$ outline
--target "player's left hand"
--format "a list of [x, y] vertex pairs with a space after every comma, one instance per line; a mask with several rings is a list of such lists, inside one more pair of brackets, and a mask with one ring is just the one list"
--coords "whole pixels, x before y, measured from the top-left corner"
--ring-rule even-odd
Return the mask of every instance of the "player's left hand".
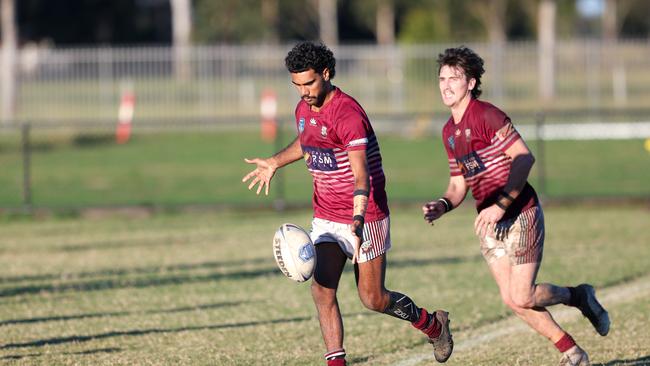
[[474, 224], [475, 232], [477, 236], [482, 237], [486, 235], [491, 230], [495, 230], [496, 224], [504, 215], [505, 211], [496, 205], [492, 205], [482, 210], [481, 210], [476, 219]]
[[363, 224], [360, 220], [355, 220], [350, 227], [352, 232], [355, 239], [353, 244], [354, 246], [354, 252], [352, 260], [352, 264], [356, 264], [359, 258], [360, 249], [363, 238]]

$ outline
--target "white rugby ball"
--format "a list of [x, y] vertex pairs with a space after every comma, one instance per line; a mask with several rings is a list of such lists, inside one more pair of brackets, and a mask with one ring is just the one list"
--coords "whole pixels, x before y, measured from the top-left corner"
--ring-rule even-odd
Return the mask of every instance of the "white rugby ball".
[[302, 227], [288, 223], [284, 223], [276, 232], [273, 239], [273, 252], [277, 265], [285, 276], [297, 282], [303, 282], [309, 279], [313, 274], [316, 263], [316, 253], [315, 248], [308, 233]]

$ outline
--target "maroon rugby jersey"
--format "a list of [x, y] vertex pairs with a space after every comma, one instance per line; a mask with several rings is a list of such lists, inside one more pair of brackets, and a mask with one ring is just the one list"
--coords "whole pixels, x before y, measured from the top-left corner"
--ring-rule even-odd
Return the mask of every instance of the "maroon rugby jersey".
[[[470, 188], [476, 202], [477, 212], [495, 203], [507, 182], [510, 171], [512, 160], [505, 152], [514, 142], [521, 138], [513, 126], [509, 117], [499, 109], [492, 104], [472, 98], [460, 122], [456, 124], [451, 116], [443, 128], [442, 136], [449, 160], [450, 174], [454, 176], [463, 175], [466, 182]], [[516, 200], [507, 210], [504, 219], [515, 217], [524, 210], [538, 204], [536, 193], [532, 187], [527, 182]]]
[[354, 99], [336, 88], [333, 97], [317, 112], [312, 111], [307, 103], [301, 99], [295, 110], [296, 122], [305, 162], [313, 178], [313, 199], [314, 217], [342, 223], [352, 223], [353, 209], [354, 176], [348, 158], [348, 151], [366, 149], [370, 183], [370, 194], [365, 221], [375, 221], [385, 218], [389, 213], [385, 188], [385, 179], [378, 142], [365, 111]]

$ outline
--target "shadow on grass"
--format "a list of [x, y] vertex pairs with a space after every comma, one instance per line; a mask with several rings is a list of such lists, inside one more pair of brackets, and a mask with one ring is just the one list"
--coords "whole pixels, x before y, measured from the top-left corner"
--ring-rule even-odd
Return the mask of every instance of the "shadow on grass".
[[[76, 352], [70, 352], [62, 353], [62, 355], [88, 355], [100, 353], [112, 353], [119, 352], [122, 350], [119, 348], [102, 348], [98, 349], [94, 349]], [[15, 355], [9, 355], [0, 357], [0, 360], [18, 360], [22, 359], [39, 357], [44, 354], [38, 353], [31, 353], [33, 354]]]
[[591, 366], [625, 366], [650, 366], [650, 355], [644, 356], [634, 359], [618, 360], [613, 360], [606, 363], [595, 363]]
[[[41, 284], [7, 288], [0, 290], [0, 298], [30, 294], [72, 291], [84, 292], [128, 288], [143, 288], [157, 286], [177, 285], [225, 280], [243, 280], [269, 276], [281, 276], [281, 272], [275, 266], [258, 269], [233, 271], [224, 273], [213, 273], [204, 275], [188, 274], [161, 275], [142, 278], [126, 278], [104, 279], [79, 282], [55, 284]], [[389, 260], [388, 268], [414, 267], [436, 265], [454, 264], [480, 260], [480, 255], [460, 257], [448, 257], [425, 259], [405, 259]], [[95, 272], [96, 275], [113, 275], [118, 276], [134, 274], [155, 274], [161, 271], [159, 267], [150, 267], [125, 270], [99, 272]], [[168, 266], [167, 270], [190, 270], [200, 268], [218, 268], [227, 267], [229, 262], [208, 262], [199, 264]], [[273, 262], [268, 259], [254, 259], [253, 262]], [[352, 271], [352, 266], [347, 266], [347, 271]], [[88, 276], [90, 273], [82, 273], [81, 276]], [[75, 274], [70, 274], [70, 277], [75, 278]], [[60, 274], [55, 278], [60, 279]]]
[[[189, 326], [177, 328], [156, 328], [106, 332], [93, 335], [77, 335], [65, 337], [56, 337], [20, 343], [10, 343], [0, 346], [0, 349], [13, 349], [31, 347], [38, 347], [70, 343], [78, 343], [124, 336], [141, 336], [153, 334], [167, 334], [191, 331], [217, 330], [234, 328], [249, 327], [286, 323], [291, 323], [302, 322], [310, 320], [316, 320], [315, 316], [304, 316], [298, 317], [275, 319], [261, 321], [245, 322], [199, 326]], [[348, 317], [364, 315], [374, 315], [377, 313], [369, 312], [344, 314], [343, 317]]]
[[119, 276], [145, 274], [154, 274], [163, 272], [182, 271], [189, 271], [203, 269], [220, 269], [241, 266], [273, 263], [273, 259], [269, 257], [267, 258], [259, 258], [231, 261], [213, 261], [200, 263], [184, 264], [179, 264], [164, 266], [152, 266], [136, 268], [122, 269], [113, 269], [100, 271], [71, 273], [56, 273], [37, 275], [12, 276], [0, 277], [0, 283], [7, 283], [31, 281], [64, 280], [80, 279], [96, 277]]
[[185, 312], [200, 310], [207, 310], [225, 307], [237, 306], [249, 302], [240, 301], [236, 302], [225, 302], [193, 306], [182, 307], [169, 309], [142, 311], [105, 312], [55, 316], [20, 319], [15, 319], [0, 321], [0, 326], [8, 325], [38, 323], [56, 321], [78, 320], [92, 318], [115, 317], [138, 315], [163, 314]]

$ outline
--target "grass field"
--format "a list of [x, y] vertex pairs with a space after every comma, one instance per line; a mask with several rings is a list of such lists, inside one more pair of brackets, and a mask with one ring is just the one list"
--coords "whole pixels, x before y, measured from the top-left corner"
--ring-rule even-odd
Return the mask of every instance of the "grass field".
[[[141, 218], [117, 216], [94, 219], [53, 218], [45, 220], [3, 220], [0, 244], [0, 363], [15, 365], [321, 365], [323, 347], [308, 284], [295, 284], [281, 275], [271, 255], [271, 236], [283, 221], [309, 226], [310, 211], [270, 212], [240, 212], [167, 214]], [[423, 224], [418, 206], [393, 206], [393, 248], [389, 256], [387, 287], [404, 292], [425, 307], [450, 309], [457, 350], [448, 365], [556, 365], [560, 357], [550, 343], [530, 332], [511, 326], [510, 312], [501, 304], [471, 229], [473, 210], [460, 208], [432, 227]], [[647, 207], [550, 207], [546, 207], [547, 237], [544, 262], [538, 279], [563, 285], [590, 281], [603, 296], [613, 322], [609, 337], [600, 338], [574, 310], [563, 323], [589, 353], [594, 365], [650, 365], [650, 272], [647, 259], [650, 254], [648, 227], [650, 212]], [[350, 265], [341, 281], [339, 299], [346, 327], [346, 348], [353, 365], [430, 365], [429, 346], [408, 324], [364, 309], [356, 294]]]
[[[191, 204], [271, 204], [282, 186], [287, 202], [306, 204], [310, 203], [311, 183], [303, 162], [298, 162], [282, 170], [282, 178], [276, 180], [273, 196], [260, 198], [250, 194], [240, 180], [251, 168], [243, 162], [243, 157], [268, 156], [279, 149], [271, 143], [261, 143], [257, 133], [231, 132], [180, 132], [152, 134], [137, 134], [127, 145], [116, 145], [110, 135], [54, 134], [35, 131], [31, 142], [33, 150], [31, 159], [32, 201], [35, 206], [63, 209], [89, 206], [144, 205], [169, 207]], [[650, 197], [650, 170], [641, 168], [650, 166], [650, 153], [643, 149], [643, 139], [631, 140], [583, 141], [551, 141], [545, 143], [544, 156], [537, 154], [539, 146], [535, 140], [528, 143], [538, 159], [530, 178], [531, 182], [539, 191], [542, 187], [539, 171], [543, 165], [546, 175], [543, 195], [549, 197]], [[380, 141], [390, 197], [395, 201], [418, 201], [443, 192], [448, 180], [448, 166], [439, 136], [408, 138], [392, 135], [381, 135]], [[21, 207], [23, 171], [19, 135], [0, 135], [0, 162], [3, 172], [0, 176], [0, 209]], [[289, 142], [290, 135], [287, 131], [282, 146]]]

